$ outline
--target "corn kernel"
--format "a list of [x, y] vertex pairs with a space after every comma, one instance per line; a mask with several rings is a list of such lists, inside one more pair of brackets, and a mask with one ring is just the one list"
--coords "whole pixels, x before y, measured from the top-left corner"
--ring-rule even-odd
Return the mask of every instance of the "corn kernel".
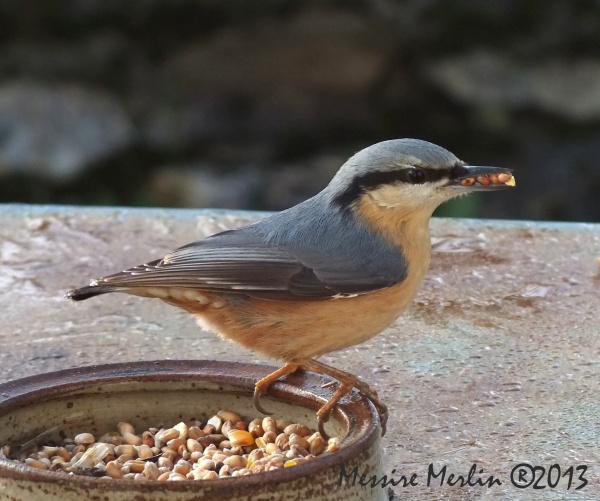
[[228, 433], [228, 437], [233, 447], [240, 446], [244, 446], [253, 445], [255, 441], [254, 436], [250, 433], [246, 431], [242, 430], [233, 430]]

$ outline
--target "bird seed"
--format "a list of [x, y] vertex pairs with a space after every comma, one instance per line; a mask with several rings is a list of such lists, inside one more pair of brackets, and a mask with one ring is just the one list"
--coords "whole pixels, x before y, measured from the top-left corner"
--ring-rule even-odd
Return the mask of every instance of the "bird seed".
[[483, 175], [475, 177], [470, 177], [461, 179], [460, 184], [463, 186], [472, 186], [478, 183], [483, 186], [488, 186], [492, 184], [497, 185], [502, 185], [515, 186], [515, 179], [512, 174], [506, 173], [501, 173], [499, 174], [495, 174]]
[[30, 467], [66, 475], [92, 476], [107, 479], [121, 479], [139, 481], [160, 481], [203, 480], [250, 475], [303, 464], [324, 453], [334, 453], [340, 449], [340, 441], [337, 437], [326, 441], [320, 434], [304, 425], [267, 417], [245, 421], [236, 413], [229, 411], [220, 411], [205, 422], [195, 420], [179, 423], [171, 427], [154, 427], [137, 434], [131, 423], [119, 422], [116, 430], [106, 433], [97, 439], [93, 434], [85, 432], [64, 439], [59, 443], [32, 445], [11, 455], [10, 446], [0, 447], [0, 456], [20, 462]]

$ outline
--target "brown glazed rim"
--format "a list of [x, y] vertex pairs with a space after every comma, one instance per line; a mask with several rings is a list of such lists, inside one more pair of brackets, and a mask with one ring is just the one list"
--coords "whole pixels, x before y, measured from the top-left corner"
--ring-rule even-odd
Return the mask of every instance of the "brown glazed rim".
[[[340, 467], [370, 448], [379, 437], [380, 425], [378, 414], [370, 401], [355, 389], [351, 394], [340, 401], [332, 417], [342, 423], [347, 433], [340, 450], [336, 453], [324, 455], [304, 464], [260, 474], [211, 480], [200, 480], [139, 482], [124, 480], [108, 481], [97, 478], [73, 475], [69, 476], [32, 468], [9, 460], [0, 460], [0, 477], [39, 482], [53, 482], [76, 488], [97, 488], [101, 486], [106, 491], [130, 491], [134, 492], [179, 491], [192, 492], [209, 488], [215, 493], [230, 491], [268, 483], [275, 484], [317, 474], [331, 468]], [[5, 415], [16, 409], [35, 403], [55, 399], [62, 394], [97, 384], [127, 381], [149, 382], [202, 380], [237, 387], [242, 394], [252, 394], [256, 381], [274, 371], [276, 367], [265, 365], [205, 360], [166, 360], [97, 365], [36, 375], [0, 384], [0, 415]], [[273, 384], [269, 389], [268, 397], [273, 399], [316, 410], [332, 395], [332, 389], [321, 387], [331, 379], [311, 372], [299, 371]]]

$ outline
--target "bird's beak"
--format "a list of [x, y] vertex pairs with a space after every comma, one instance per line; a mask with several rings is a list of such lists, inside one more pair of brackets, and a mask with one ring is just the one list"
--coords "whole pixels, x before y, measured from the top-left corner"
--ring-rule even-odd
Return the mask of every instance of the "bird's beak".
[[449, 186], [462, 191], [483, 191], [503, 189], [516, 186], [515, 179], [510, 169], [495, 167], [462, 165], [454, 168], [450, 177]]

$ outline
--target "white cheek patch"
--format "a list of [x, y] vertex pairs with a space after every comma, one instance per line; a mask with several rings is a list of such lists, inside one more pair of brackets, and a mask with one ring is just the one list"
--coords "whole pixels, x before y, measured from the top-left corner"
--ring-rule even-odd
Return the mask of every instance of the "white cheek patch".
[[434, 183], [418, 184], [414, 185], [404, 184], [383, 185], [368, 192], [368, 195], [379, 207], [392, 208], [400, 206], [417, 208], [432, 205], [437, 205], [448, 199], [448, 198], [441, 188], [447, 183], [443, 180]]

